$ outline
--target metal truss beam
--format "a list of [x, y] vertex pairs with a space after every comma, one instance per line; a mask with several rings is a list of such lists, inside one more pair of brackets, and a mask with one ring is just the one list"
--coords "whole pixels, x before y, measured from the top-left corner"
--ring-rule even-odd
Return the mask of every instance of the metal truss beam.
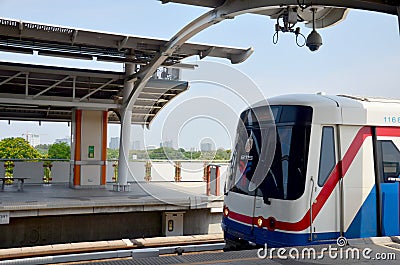
[[68, 76], [59, 81], [55, 83], [49, 87], [40, 92], [33, 96], [33, 98], [36, 98], [41, 95], [52, 89], [58, 85], [64, 82], [70, 78], [72, 77], [70, 76]]
[[25, 76], [25, 96], [28, 96], [29, 94], [29, 72], [27, 72]]
[[99, 87], [93, 91], [89, 93], [81, 98], [80, 99], [79, 101], [82, 101], [94, 94], [101, 90], [105, 87], [116, 81], [116, 79], [111, 79], [111, 80], [104, 84]]
[[123, 72], [119, 72], [96, 70], [91, 70], [62, 67], [49, 66], [26, 64], [15, 63], [5, 62], [0, 62], [0, 68], [10, 70], [8, 71], [23, 72], [29, 72], [31, 71], [36, 73], [49, 74], [49, 70], [52, 75], [56, 74], [65, 76], [67, 75], [71, 76], [92, 77], [98, 77], [111, 79], [114, 78], [123, 78]]
[[71, 41], [71, 42], [72, 47], [75, 43], [79, 32], [78, 30], [74, 30]]
[[39, 99], [30, 100], [25, 98], [25, 96], [18, 96], [13, 94], [9, 94], [1, 93], [0, 96], [0, 104], [12, 104], [24, 106], [29, 105], [27, 104], [38, 106], [49, 106], [66, 107], [70, 107], [72, 108], [77, 107], [91, 109], [116, 109], [120, 106], [111, 100], [100, 100], [94, 99], [90, 102], [83, 102], [75, 101], [70, 98], [66, 99], [65, 97], [50, 97], [44, 96]]
[[118, 51], [122, 50], [123, 47], [124, 49], [124, 47], [128, 41], [129, 40], [129, 36], [126, 36], [118, 45]]
[[[26, 53], [30, 54], [34, 51], [37, 51], [39, 55], [44, 55], [80, 59], [85, 59], [92, 60], [94, 56], [99, 61], [107, 61], [121, 63], [134, 63], [142, 65], [147, 65], [154, 56], [167, 42], [166, 40], [147, 38], [123, 34], [98, 32], [82, 29], [78, 29], [61, 26], [48, 25], [25, 21], [12, 20], [0, 17], [1, 33], [0, 50], [9, 52]], [[209, 56], [224, 58], [233, 54], [239, 54], [244, 50], [240, 48], [185, 43], [180, 49], [165, 61], [165, 66], [169, 66], [179, 62], [183, 59], [192, 56], [197, 55], [201, 52], [215, 46], [214, 52]]]
[[0, 86], [7, 83], [17, 77], [25, 73], [23, 72], [19, 72], [14, 75], [0, 82]]

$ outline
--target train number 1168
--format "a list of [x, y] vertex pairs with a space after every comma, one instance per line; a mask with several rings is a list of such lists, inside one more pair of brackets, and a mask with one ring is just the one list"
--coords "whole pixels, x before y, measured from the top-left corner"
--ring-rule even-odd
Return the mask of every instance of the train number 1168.
[[386, 123], [390, 123], [394, 124], [396, 123], [400, 123], [400, 115], [399, 117], [393, 116], [385, 116], [384, 118], [384, 122]]

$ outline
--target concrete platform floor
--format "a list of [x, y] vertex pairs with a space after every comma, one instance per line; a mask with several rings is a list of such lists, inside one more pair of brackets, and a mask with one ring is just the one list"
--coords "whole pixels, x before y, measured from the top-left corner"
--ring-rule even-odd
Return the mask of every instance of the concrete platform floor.
[[165, 224], [163, 217], [166, 213], [175, 214], [183, 214], [183, 220], [177, 222], [184, 230], [178, 234], [185, 235], [199, 235], [221, 233], [221, 219], [223, 203], [223, 196], [206, 196], [206, 185], [202, 182], [153, 182], [149, 183], [132, 183], [128, 192], [113, 191], [112, 183], [101, 189], [72, 189], [66, 184], [38, 185], [24, 185], [24, 191], [18, 191], [16, 185], [6, 186], [4, 190], [0, 192], [0, 213], [2, 217], [9, 216], [9, 223], [2, 218], [0, 238], [0, 248], [25, 247], [66, 243], [111, 240], [118, 240], [124, 238], [146, 238], [164, 236]]
[[118, 191], [113, 191], [113, 184], [107, 184], [106, 188], [92, 189], [73, 189], [69, 188], [68, 184], [52, 184], [34, 185], [26, 184], [23, 191], [18, 191], [16, 184], [12, 185], [7, 185], [3, 191], [0, 191], [0, 212], [10, 211], [10, 217], [18, 217], [93, 213], [120, 212], [145, 211], [159, 211], [189, 209], [220, 208], [222, 207], [223, 196], [206, 196], [206, 184], [202, 182], [153, 182], [151, 183], [136, 183], [130, 184], [130, 190], [122, 192]]

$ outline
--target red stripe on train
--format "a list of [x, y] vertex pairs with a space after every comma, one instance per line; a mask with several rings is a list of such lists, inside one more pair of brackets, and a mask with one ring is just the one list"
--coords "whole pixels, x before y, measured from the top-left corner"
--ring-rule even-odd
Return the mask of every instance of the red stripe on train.
[[[342, 160], [338, 162], [328, 178], [328, 179], [316, 199], [316, 203], [312, 204], [312, 214], [313, 212], [312, 220], [314, 221], [317, 216], [338, 183], [340, 176], [345, 176], [354, 159], [364, 142], [366, 138], [372, 136], [371, 127], [362, 127], [358, 132], [349, 147]], [[274, 229], [289, 231], [300, 231], [304, 230], [310, 226], [310, 217], [311, 211], [309, 209], [302, 219], [296, 222], [288, 222], [276, 220]], [[377, 127], [376, 132], [377, 136], [400, 136], [400, 127]], [[228, 216], [232, 219], [239, 221], [243, 223], [257, 225], [257, 218], [248, 216], [230, 211]]]

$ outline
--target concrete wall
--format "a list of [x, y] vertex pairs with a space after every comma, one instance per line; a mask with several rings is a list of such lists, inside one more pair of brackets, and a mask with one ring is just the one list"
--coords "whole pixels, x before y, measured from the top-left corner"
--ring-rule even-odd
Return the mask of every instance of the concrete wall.
[[[75, 215], [48, 216], [36, 217], [10, 218], [10, 225], [1, 225], [0, 242], [0, 248], [5, 248], [52, 244], [121, 239], [132, 239], [146, 237], [162, 236], [162, 216], [163, 212], [157, 211], [152, 212], [136, 212], [105, 214]], [[221, 213], [211, 213], [210, 209], [186, 210], [183, 216], [183, 234], [188, 235], [221, 233]]]
[[146, 181], [144, 180], [145, 174], [145, 162], [143, 161], [136, 161], [134, 162], [129, 162], [129, 166], [130, 172], [129, 170], [130, 175], [128, 177], [128, 181], [132, 181], [141, 182]]
[[[26, 180], [26, 183], [34, 184], [38, 184], [43, 183], [44, 170], [43, 166], [43, 162], [15, 162], [14, 173], [14, 177], [28, 177], [31, 179]], [[52, 173], [53, 183], [68, 183], [69, 179], [69, 174], [70, 166], [69, 162], [53, 162]], [[0, 175], [4, 177], [4, 162], [0, 162]]]
[[114, 181], [112, 179], [114, 175], [114, 167], [112, 165], [116, 162], [112, 161], [107, 161], [106, 172], [106, 182], [110, 182]]
[[51, 216], [42, 217], [12, 218], [9, 225], [2, 225], [0, 236], [0, 248], [21, 247], [28, 246], [78, 242], [120, 239], [128, 238], [129, 239], [147, 237], [161, 236], [161, 212], [132, 212], [130, 213], [100, 214], [86, 215]]
[[[181, 182], [203, 182], [203, 169], [204, 163], [202, 162], [195, 161], [191, 162], [181, 162]], [[165, 161], [167, 162], [153, 162], [151, 170], [152, 177], [151, 181], [157, 181], [174, 182], [175, 172], [174, 162]], [[128, 177], [128, 181], [144, 182], [145, 172], [145, 161], [136, 161], [134, 162], [129, 162], [130, 171], [130, 175]], [[222, 195], [228, 167], [228, 163], [221, 163], [220, 172], [220, 178], [221, 182], [220, 186]], [[112, 169], [112, 162], [109, 162], [107, 172], [107, 181], [111, 181], [113, 176]]]
[[152, 163], [151, 176], [151, 180], [154, 181], [174, 181], [175, 172], [175, 168], [173, 163], [171, 162], [154, 162]]
[[16, 177], [28, 177], [32, 179], [26, 180], [27, 183], [39, 183], [43, 182], [44, 170], [43, 166], [43, 162], [36, 162], [38, 163], [32, 162], [15, 162], [14, 172], [13, 176]]
[[[19, 177], [30, 177], [31, 179], [27, 180], [26, 183], [35, 184], [39, 184], [44, 183], [42, 179], [44, 174], [43, 162], [15, 162], [14, 176]], [[199, 182], [203, 181], [203, 162], [193, 161], [195, 162], [181, 162], [181, 174], [182, 182]], [[173, 163], [168, 161], [164, 162], [152, 162], [152, 177], [151, 181], [159, 181], [174, 182], [175, 168]], [[52, 173], [53, 183], [68, 183], [69, 181], [70, 162], [53, 162]], [[145, 170], [145, 161], [135, 161], [133, 162], [129, 162], [130, 174], [127, 181], [144, 182]], [[107, 182], [112, 182], [112, 178], [114, 175], [114, 167], [112, 166], [115, 162], [109, 161], [107, 164], [106, 176]], [[226, 177], [228, 165], [226, 164], [221, 164], [220, 170], [221, 182], [221, 193], [222, 193]], [[0, 162], [0, 175], [4, 177], [4, 162]]]
[[184, 214], [184, 230], [183, 228], [184, 235], [203, 234], [217, 234], [222, 233], [221, 223], [222, 217], [222, 213], [211, 213], [209, 209], [201, 209], [188, 211]]
[[52, 178], [53, 178], [52, 182], [57, 183], [68, 183], [69, 181], [70, 162], [53, 162], [52, 173]]
[[182, 162], [181, 165], [181, 171], [182, 181], [201, 181], [203, 180], [204, 168], [204, 163], [202, 162]]

